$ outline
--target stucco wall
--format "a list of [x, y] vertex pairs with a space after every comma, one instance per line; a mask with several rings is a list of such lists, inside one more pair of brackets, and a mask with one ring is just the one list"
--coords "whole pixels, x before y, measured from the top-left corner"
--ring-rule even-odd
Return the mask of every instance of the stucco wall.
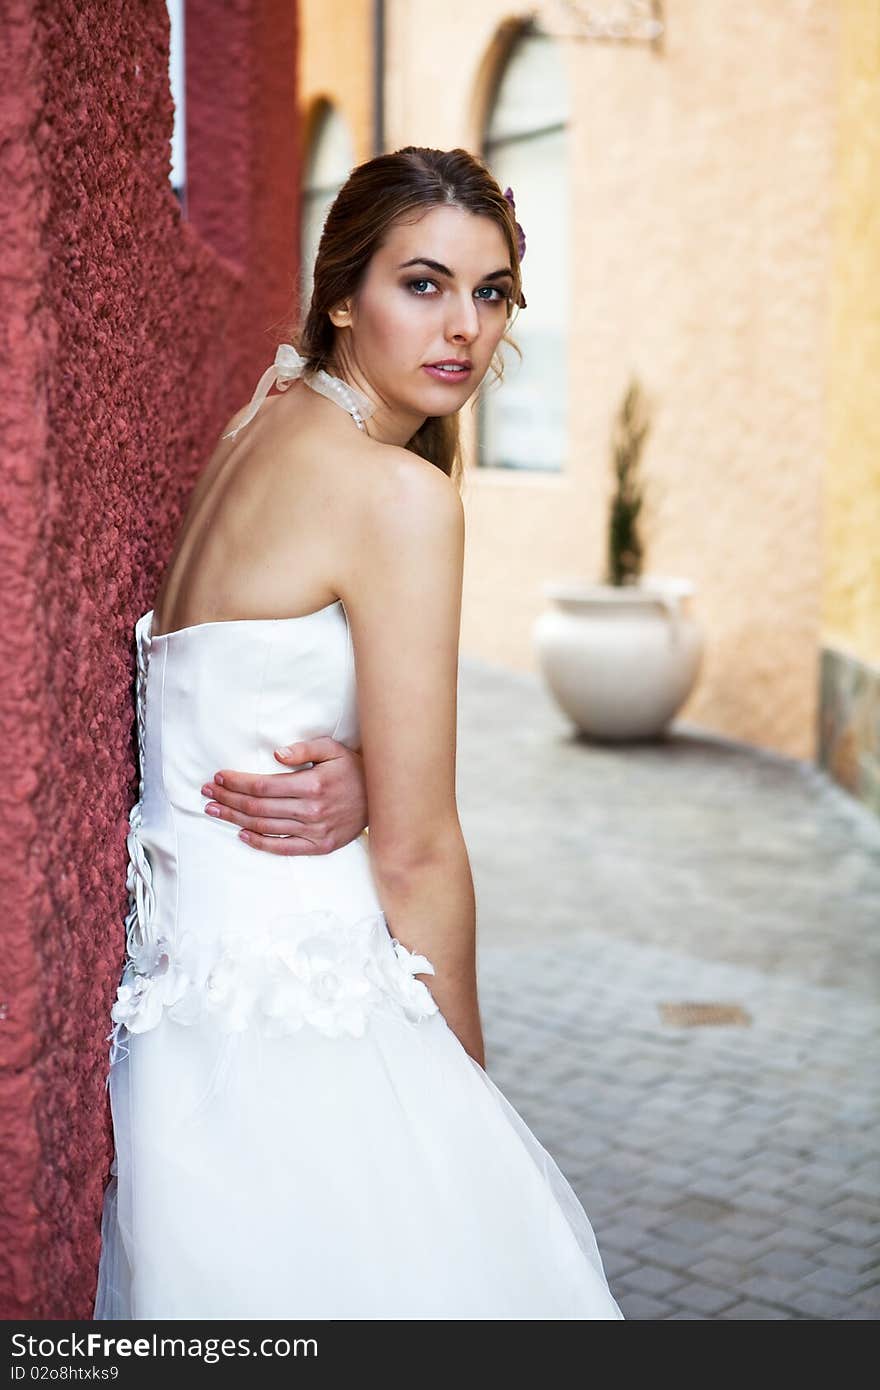
[[372, 156], [374, 94], [373, 81], [373, 0], [345, 0], [344, 4], [325, 0], [299, 0], [300, 29], [298, 88], [302, 112], [307, 122], [322, 99], [331, 102], [345, 121], [350, 133], [356, 161], [361, 162]]
[[109, 1013], [122, 960], [128, 811], [136, 794], [132, 628], [151, 601], [191, 484], [226, 418], [248, 395], [274, 348], [274, 326], [285, 319], [293, 278], [296, 216], [295, 9], [281, 0], [191, 1], [188, 8], [190, 223], [183, 222], [168, 180], [173, 111], [168, 86], [168, 23], [163, 0], [116, 7], [76, 0], [9, 0], [5, 10], [4, 130], [0, 147], [0, 268], [6, 305], [0, 421], [3, 443], [3, 681], [0, 695], [3, 978], [0, 993], [0, 1317], [89, 1317], [99, 1249], [100, 1204], [112, 1149], [104, 1084]]
[[880, 17], [875, 0], [844, 0], [840, 85], [840, 129], [836, 199], [833, 293], [833, 350], [830, 366], [830, 442], [827, 486], [826, 573], [823, 613], [826, 641], [880, 668], [880, 362]]
[[825, 491], [823, 630], [820, 760], [841, 784], [880, 814], [880, 392], [880, 190], [877, 173], [880, 156], [880, 13], [874, 0], [843, 0], [838, 94], [840, 113], [836, 177], [832, 293], [832, 347], [829, 369], [830, 439]]
[[[653, 428], [643, 457], [649, 503], [645, 570], [691, 577], [708, 646], [701, 678], [680, 716], [717, 732], [799, 756], [815, 755], [822, 586], [822, 489], [826, 452], [831, 208], [837, 105], [837, 4], [831, 0], [777, 6], [766, 0], [666, 0], [664, 48], [571, 41], [562, 46], [571, 88], [572, 208], [570, 431], [568, 467], [556, 478], [471, 469], [467, 481], [468, 534], [462, 651], [521, 669], [535, 667], [530, 628], [542, 605], [545, 578], [598, 578], [604, 560], [606, 507], [611, 486], [608, 433], [632, 369], [654, 402]], [[452, 0], [440, 11], [427, 0], [389, 0], [388, 146], [415, 143], [478, 148], [486, 57], [509, 10], [502, 0]], [[529, 209], [518, 202], [518, 214], [528, 235]]]

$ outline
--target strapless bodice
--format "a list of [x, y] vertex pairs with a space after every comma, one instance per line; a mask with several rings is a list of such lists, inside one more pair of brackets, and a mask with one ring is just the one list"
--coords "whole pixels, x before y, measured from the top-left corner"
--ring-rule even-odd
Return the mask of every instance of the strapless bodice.
[[147, 775], [144, 791], [148, 808], [153, 790], [167, 794], [180, 809], [202, 811], [201, 787], [221, 766], [276, 773], [284, 770], [273, 756], [276, 747], [326, 734], [350, 747], [359, 745], [359, 731], [352, 645], [344, 603], [340, 599], [324, 608], [293, 618], [233, 620], [198, 624], [153, 636], [152, 610], [141, 617], [135, 628], [139, 681], [139, 703], [146, 722]]
[[274, 748], [326, 735], [352, 748], [360, 743], [353, 646], [345, 605], [341, 600], [299, 617], [208, 622], [153, 636], [151, 609], [135, 624], [136, 698], [140, 793], [131, 811], [128, 839], [130, 908], [126, 921], [127, 962], [113, 1011], [111, 1062], [117, 1054], [121, 1026], [139, 1032], [156, 1025], [165, 1012], [180, 1023], [213, 1011], [224, 1032], [249, 1027], [255, 1018], [281, 1032], [310, 1022], [328, 1032], [361, 1032], [373, 1007], [390, 1004], [416, 1018], [437, 1010], [435, 1002], [415, 972], [433, 973], [429, 962], [391, 937], [372, 874], [365, 833], [328, 854], [275, 855], [245, 844], [233, 822], [207, 816], [201, 787], [222, 767], [272, 775], [287, 771], [274, 757]]

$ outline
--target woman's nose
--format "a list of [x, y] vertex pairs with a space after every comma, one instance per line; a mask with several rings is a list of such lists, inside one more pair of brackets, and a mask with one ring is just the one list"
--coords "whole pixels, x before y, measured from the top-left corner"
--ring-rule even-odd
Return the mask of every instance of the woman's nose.
[[469, 342], [476, 336], [479, 330], [479, 318], [477, 306], [472, 298], [468, 296], [467, 302], [456, 303], [455, 311], [450, 317], [448, 332], [448, 337], [463, 339]]

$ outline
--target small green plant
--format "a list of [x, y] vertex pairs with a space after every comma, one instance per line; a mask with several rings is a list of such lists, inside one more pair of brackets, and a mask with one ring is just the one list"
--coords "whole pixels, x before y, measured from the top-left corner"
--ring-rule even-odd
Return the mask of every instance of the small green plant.
[[617, 488], [612, 496], [609, 521], [607, 564], [605, 582], [617, 586], [636, 583], [642, 571], [643, 552], [638, 523], [644, 497], [638, 478], [641, 451], [649, 428], [643, 395], [638, 379], [632, 378], [625, 394], [612, 435], [613, 461]]

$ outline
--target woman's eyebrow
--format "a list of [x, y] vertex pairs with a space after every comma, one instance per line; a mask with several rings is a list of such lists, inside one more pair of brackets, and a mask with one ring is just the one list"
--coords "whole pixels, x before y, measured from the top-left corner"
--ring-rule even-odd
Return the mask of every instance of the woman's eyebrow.
[[[442, 264], [430, 258], [417, 257], [400, 264], [397, 268], [401, 269], [417, 265], [424, 265], [451, 279], [455, 279], [454, 272]], [[490, 281], [506, 276], [513, 278], [513, 274], [509, 267], [505, 267], [481, 277], [482, 280]]]

